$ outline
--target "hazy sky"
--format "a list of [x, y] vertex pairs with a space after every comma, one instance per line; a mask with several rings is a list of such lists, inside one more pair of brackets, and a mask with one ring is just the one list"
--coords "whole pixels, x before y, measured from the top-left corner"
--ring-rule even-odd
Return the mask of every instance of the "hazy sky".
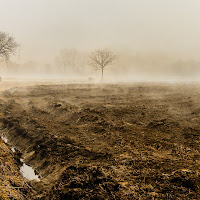
[[59, 50], [63, 48], [76, 48], [82, 50], [90, 50], [103, 47], [121, 49], [136, 51], [165, 51], [170, 53], [174, 53], [191, 57], [200, 58], [200, 0], [0, 0], [0, 30], [11, 33], [22, 46], [22, 58], [25, 60], [32, 59], [45, 60], [48, 64], [48, 59], [52, 60]]

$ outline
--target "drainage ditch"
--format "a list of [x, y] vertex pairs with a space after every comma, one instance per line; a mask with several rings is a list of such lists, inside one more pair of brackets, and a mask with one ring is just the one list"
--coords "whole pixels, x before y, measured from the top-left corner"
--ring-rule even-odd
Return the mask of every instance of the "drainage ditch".
[[[35, 173], [35, 171], [32, 167], [28, 165], [24, 162], [23, 158], [19, 158], [20, 162], [20, 172], [24, 178], [25, 178], [31, 181], [32, 180], [40, 181], [39, 175]], [[8, 139], [3, 135], [2, 134], [1, 138], [6, 144], [10, 146], [9, 142], [8, 144]], [[13, 153], [17, 153], [15, 152], [17, 151], [15, 147], [11, 146], [13, 147], [10, 147], [10, 148]]]

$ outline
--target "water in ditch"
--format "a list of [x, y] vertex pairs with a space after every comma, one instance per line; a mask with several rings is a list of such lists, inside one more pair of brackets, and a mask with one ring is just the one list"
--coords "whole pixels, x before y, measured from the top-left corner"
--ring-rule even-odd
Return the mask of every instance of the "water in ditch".
[[[28, 179], [29, 180], [35, 180], [40, 181], [39, 176], [35, 174], [35, 173], [34, 169], [26, 164], [25, 163], [23, 159], [20, 159], [21, 163], [22, 161], [22, 166], [20, 168], [20, 172], [24, 178]], [[6, 143], [8, 143], [8, 139], [4, 136], [1, 136], [1, 139]], [[15, 152], [15, 148], [13, 147], [10, 149], [14, 152]]]
[[24, 163], [23, 159], [20, 159], [20, 161], [24, 164], [20, 167], [20, 171], [23, 177], [28, 179], [29, 180], [35, 180], [40, 181], [39, 176], [35, 174], [35, 172], [33, 168], [29, 166]]

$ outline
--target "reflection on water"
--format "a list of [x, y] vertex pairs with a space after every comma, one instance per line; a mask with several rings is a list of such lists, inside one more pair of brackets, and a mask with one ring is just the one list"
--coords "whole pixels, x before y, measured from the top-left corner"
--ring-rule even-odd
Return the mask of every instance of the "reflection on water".
[[[35, 180], [40, 181], [39, 176], [35, 174], [34, 169], [24, 163], [23, 159], [20, 159], [20, 161], [24, 164], [20, 167], [20, 171], [23, 177], [28, 179], [29, 180]], [[6, 143], [8, 143], [8, 141], [6, 137], [5, 136], [1, 136], [1, 139]], [[14, 152], [15, 152], [15, 148], [13, 147], [10, 149]]]
[[14, 152], [16, 152], [14, 147], [13, 147], [10, 149]]
[[20, 171], [23, 177], [28, 179], [29, 180], [35, 180], [40, 181], [39, 176], [35, 174], [34, 169], [24, 163], [22, 159], [20, 159], [23, 164], [20, 168]]
[[6, 144], [8, 142], [7, 138], [3, 136], [1, 136], [1, 138]]

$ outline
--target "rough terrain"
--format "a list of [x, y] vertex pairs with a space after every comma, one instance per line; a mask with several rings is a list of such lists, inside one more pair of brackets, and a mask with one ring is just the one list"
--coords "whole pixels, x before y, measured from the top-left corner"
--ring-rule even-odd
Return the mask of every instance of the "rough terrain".
[[24, 200], [26, 199], [26, 195], [29, 193], [33, 194], [32, 186], [31, 186], [30, 182], [23, 178], [19, 170], [19, 163], [17, 163], [17, 158], [11, 150], [8, 145], [6, 145], [4, 141], [0, 138], [0, 199], [6, 200], [13, 199]]
[[152, 84], [88, 84], [44, 85], [24, 87], [16, 87], [2, 92], [0, 103], [0, 118], [1, 126], [10, 144], [20, 151], [25, 162], [34, 167], [41, 178], [40, 182], [31, 182], [34, 192], [27, 193], [27, 198], [32, 199], [114, 199], [200, 199], [200, 154], [200, 84]]

